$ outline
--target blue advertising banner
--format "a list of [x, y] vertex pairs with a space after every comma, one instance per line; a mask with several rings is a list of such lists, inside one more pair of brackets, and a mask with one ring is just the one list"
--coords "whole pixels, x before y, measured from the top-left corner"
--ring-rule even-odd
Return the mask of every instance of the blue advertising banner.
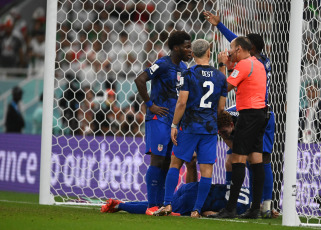
[[0, 134], [0, 190], [13, 191], [24, 192], [37, 193], [39, 192], [40, 170], [40, 158], [41, 140], [40, 136], [27, 135], [7, 134]]
[[[149, 163], [149, 156], [144, 154], [145, 148], [142, 138], [122, 137], [81, 137], [61, 136], [53, 138], [52, 155], [52, 170], [51, 177], [52, 193], [70, 197], [71, 196], [106, 197], [113, 197], [116, 195], [119, 199], [123, 198], [145, 200], [146, 188], [144, 181], [145, 174]], [[0, 190], [28, 192], [35, 193], [39, 193], [41, 144], [41, 136], [35, 135], [0, 134]]]
[[[52, 150], [51, 192], [55, 195], [60, 195], [66, 197], [80, 197], [84, 196], [94, 198], [109, 198], [114, 197], [118, 199], [137, 200], [146, 200], [146, 196], [147, 192], [144, 180], [147, 169], [150, 162], [150, 156], [145, 154], [145, 145], [142, 138], [124, 137], [86, 137], [61, 136], [57, 137], [53, 137]], [[40, 177], [41, 137], [37, 135], [0, 134], [0, 190], [38, 193]], [[218, 155], [214, 168], [213, 183], [225, 183], [225, 172], [224, 168], [226, 147], [223, 143], [219, 142], [221, 151], [217, 153]], [[184, 166], [180, 173], [180, 179], [179, 184], [184, 183], [186, 171]]]
[[[306, 215], [316, 215], [321, 216], [321, 212], [320, 205], [315, 198], [316, 197], [321, 195], [321, 147], [319, 143], [307, 144], [303, 143], [299, 143], [298, 146], [297, 160], [298, 164], [297, 166], [296, 199], [297, 213], [302, 213]], [[282, 189], [281, 200], [283, 197], [283, 185]], [[282, 208], [282, 199], [280, 205]]]
[[115, 137], [111, 136], [105, 137], [73, 137], [61, 136], [53, 140], [52, 157], [52, 169], [51, 184], [53, 188], [51, 193], [69, 197], [75, 195], [95, 198], [116, 197], [119, 199], [140, 200], [145, 200], [146, 188], [144, 183], [144, 179], [149, 163], [149, 156], [144, 154], [145, 148], [142, 138], [124, 137]]

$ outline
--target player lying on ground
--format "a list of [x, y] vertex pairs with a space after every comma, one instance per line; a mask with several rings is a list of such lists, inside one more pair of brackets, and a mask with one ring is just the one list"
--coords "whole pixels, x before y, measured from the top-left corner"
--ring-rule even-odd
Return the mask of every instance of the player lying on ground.
[[[183, 215], [190, 216], [195, 204], [197, 196], [199, 182], [193, 182], [182, 185], [176, 192], [173, 197], [172, 206], [173, 215]], [[206, 217], [214, 214], [226, 206], [230, 186], [221, 184], [212, 184], [208, 195], [201, 211], [201, 215]], [[129, 213], [136, 214], [144, 214], [148, 206], [148, 202], [123, 202], [118, 200], [112, 199], [108, 199], [106, 204], [101, 207], [101, 212], [110, 213], [121, 211], [125, 211]], [[250, 206], [250, 202], [249, 189], [244, 187], [241, 190], [237, 205], [237, 212], [239, 215], [245, 212]]]
[[[187, 173], [186, 174], [186, 180], [187, 184], [182, 185], [174, 194], [172, 204], [173, 216], [178, 216], [180, 215], [185, 216], [189, 216], [193, 210], [196, 201], [199, 182], [198, 184], [197, 179], [196, 154], [193, 155], [192, 161], [186, 164]], [[216, 184], [212, 184], [210, 190], [203, 207], [201, 211], [201, 215], [205, 217], [210, 217], [221, 209], [225, 207], [228, 197], [229, 197], [230, 185]], [[101, 210], [102, 213], [112, 213], [120, 211], [125, 211], [129, 213], [136, 214], [144, 214], [148, 206], [148, 201], [134, 202], [123, 202], [119, 200], [113, 199], [108, 199], [105, 205], [102, 205]], [[238, 215], [242, 214], [250, 207], [251, 200], [249, 192], [249, 188], [243, 187], [241, 190], [237, 205], [237, 211]], [[273, 218], [275, 218], [279, 215], [273, 215]]]

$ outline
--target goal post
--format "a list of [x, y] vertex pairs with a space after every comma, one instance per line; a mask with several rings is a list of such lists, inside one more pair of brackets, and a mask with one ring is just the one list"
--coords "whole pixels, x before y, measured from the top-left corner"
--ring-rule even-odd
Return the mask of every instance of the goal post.
[[54, 87], [55, 63], [56, 51], [55, 47], [56, 43], [56, 36], [57, 14], [57, 0], [47, 0], [46, 28], [45, 61], [43, 100], [46, 103], [43, 103], [42, 129], [41, 156], [40, 170], [39, 203], [42, 204], [54, 204], [54, 200], [50, 192], [50, 184], [52, 145], [53, 104], [54, 98]]
[[282, 224], [289, 226], [299, 226], [301, 223], [296, 210], [296, 205], [297, 187], [296, 182], [297, 174], [296, 176], [297, 168], [297, 158], [293, 157], [293, 154], [298, 152], [298, 146], [293, 143], [298, 143], [298, 132], [299, 128], [298, 124], [299, 116], [300, 81], [301, 58], [302, 34], [302, 30], [297, 28], [302, 28], [303, 2], [292, 0], [291, 2], [289, 48], [289, 56], [287, 80], [287, 91], [286, 132], [284, 158], [284, 180], [283, 203], [283, 213]]

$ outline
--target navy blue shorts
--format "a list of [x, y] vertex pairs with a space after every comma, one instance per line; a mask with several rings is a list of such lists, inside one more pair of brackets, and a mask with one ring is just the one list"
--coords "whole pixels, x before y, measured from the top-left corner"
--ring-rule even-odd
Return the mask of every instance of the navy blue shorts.
[[196, 134], [186, 133], [183, 131], [179, 131], [177, 138], [177, 146], [173, 146], [173, 153], [176, 157], [185, 161], [189, 163], [192, 159], [194, 151], [197, 153], [197, 160], [199, 164], [214, 164], [216, 160], [216, 156], [217, 134]]
[[[273, 148], [274, 141], [275, 123], [275, 117], [273, 113], [271, 113], [268, 122], [267, 126], [266, 126], [263, 138], [263, 153], [270, 153], [271, 155]], [[227, 152], [227, 155], [232, 154], [232, 149], [229, 148]]]
[[145, 127], [146, 149], [146, 153], [148, 154], [152, 153], [156, 155], [167, 157], [170, 157], [173, 144], [171, 140], [171, 128], [168, 124], [155, 120], [145, 121]]
[[263, 153], [263, 138], [267, 122], [265, 109], [247, 109], [239, 111], [239, 116], [235, 128], [233, 142], [233, 153], [241, 155], [248, 155], [253, 152]]

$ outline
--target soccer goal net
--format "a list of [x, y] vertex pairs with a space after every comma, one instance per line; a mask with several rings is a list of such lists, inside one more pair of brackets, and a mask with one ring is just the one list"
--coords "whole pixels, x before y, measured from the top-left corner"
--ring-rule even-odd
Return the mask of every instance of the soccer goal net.
[[[56, 204], [99, 204], [109, 198], [115, 198], [125, 200], [146, 200], [146, 185], [144, 180], [150, 158], [145, 152], [144, 132], [145, 134], [144, 115], [147, 109], [137, 92], [134, 80], [139, 73], [161, 57], [169, 54], [167, 39], [172, 30], [183, 30], [190, 34], [192, 39], [203, 38], [212, 43], [213, 66], [217, 66], [217, 55], [219, 51], [229, 48], [229, 44], [219, 31], [204, 20], [202, 12], [206, 10], [215, 13], [220, 10], [222, 22], [237, 35], [245, 35], [249, 33], [260, 33], [265, 41], [264, 53], [271, 59], [272, 70], [269, 101], [275, 114], [275, 141], [272, 156], [272, 166], [274, 178], [273, 208], [282, 213], [283, 171], [286, 115], [287, 103], [286, 98], [287, 82], [292, 76], [287, 76], [288, 66], [288, 52], [291, 1], [265, 0], [177, 1], [164, 0], [126, 1], [84, 0], [57, 0], [56, 32], [50, 36], [56, 37], [56, 51], [54, 72], [53, 123], [50, 139], [52, 139], [51, 151], [50, 192]], [[296, 201], [297, 213], [304, 218], [307, 223], [312, 222], [320, 223], [320, 163], [321, 110], [320, 93], [321, 62], [319, 57], [320, 49], [320, 1], [307, 0], [304, 4], [304, 12], [291, 12], [303, 18], [303, 30], [302, 47], [298, 47], [302, 52], [299, 133], [299, 143], [292, 143], [298, 147], [297, 162], [297, 194]], [[225, 161], [226, 145], [219, 139], [218, 146], [218, 159], [214, 167], [213, 183], [225, 183]], [[227, 107], [235, 104], [235, 94], [230, 92], [227, 103]], [[180, 184], [185, 182], [185, 168], [181, 170]], [[188, 65], [194, 65], [192, 60]]]

